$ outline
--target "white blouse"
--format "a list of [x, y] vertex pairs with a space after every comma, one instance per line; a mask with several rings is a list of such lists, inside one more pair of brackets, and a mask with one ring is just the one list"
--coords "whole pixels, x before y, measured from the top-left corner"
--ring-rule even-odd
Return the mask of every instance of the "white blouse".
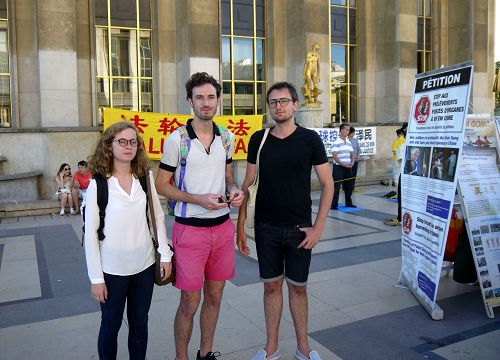
[[[107, 181], [109, 194], [105, 217], [103, 232], [106, 238], [102, 241], [98, 240], [97, 231], [99, 224], [99, 209], [97, 203], [97, 189], [96, 182], [93, 178], [88, 187], [86, 198], [85, 219], [85, 251], [89, 277], [92, 284], [104, 283], [103, 272], [114, 275], [134, 275], [144, 270], [155, 262], [153, 245], [146, 214], [146, 195], [142, 188], [138, 179], [134, 177], [130, 195], [122, 189], [116, 177], [111, 176]], [[162, 262], [170, 262], [173, 253], [168, 249], [164, 214], [152, 178], [152, 171], [148, 176], [150, 181], [158, 234], [159, 250]]]

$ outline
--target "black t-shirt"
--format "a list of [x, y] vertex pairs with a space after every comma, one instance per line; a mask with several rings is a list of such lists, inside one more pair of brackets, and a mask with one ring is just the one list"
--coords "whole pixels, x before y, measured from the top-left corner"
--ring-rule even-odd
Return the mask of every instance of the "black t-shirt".
[[[256, 201], [256, 210], [255, 220], [275, 225], [311, 225], [311, 171], [313, 166], [328, 163], [325, 148], [318, 134], [311, 130], [299, 126], [292, 134], [282, 140], [269, 134], [261, 150], [259, 168], [259, 186]], [[258, 149], [264, 134], [264, 129], [252, 135], [249, 144], [247, 161], [252, 164], [256, 163]]]

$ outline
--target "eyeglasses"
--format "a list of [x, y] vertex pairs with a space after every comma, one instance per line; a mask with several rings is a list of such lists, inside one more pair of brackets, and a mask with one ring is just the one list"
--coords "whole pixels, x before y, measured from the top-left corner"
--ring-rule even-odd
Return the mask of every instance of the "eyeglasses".
[[131, 139], [129, 140], [125, 139], [121, 138], [123, 139], [114, 140], [113, 142], [118, 142], [121, 147], [125, 147], [129, 144], [133, 147], [137, 147], [139, 143], [137, 139]]
[[278, 102], [282, 107], [286, 107], [290, 101], [294, 101], [292, 99], [286, 98], [282, 98], [278, 99], [273, 99], [269, 101], [269, 106], [273, 108], [277, 107]]
[[70, 168], [64, 168], [65, 171], [69, 171], [72, 169]]

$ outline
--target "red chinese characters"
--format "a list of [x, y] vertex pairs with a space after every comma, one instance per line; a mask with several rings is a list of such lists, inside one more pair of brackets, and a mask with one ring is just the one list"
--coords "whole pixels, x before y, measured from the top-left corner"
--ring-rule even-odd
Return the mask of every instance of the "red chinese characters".
[[157, 131], [160, 132], [164, 135], [170, 134], [178, 128], [184, 125], [178, 121], [177, 122], [177, 118], [169, 119], [166, 117], [161, 120], [160, 121], [160, 125]]

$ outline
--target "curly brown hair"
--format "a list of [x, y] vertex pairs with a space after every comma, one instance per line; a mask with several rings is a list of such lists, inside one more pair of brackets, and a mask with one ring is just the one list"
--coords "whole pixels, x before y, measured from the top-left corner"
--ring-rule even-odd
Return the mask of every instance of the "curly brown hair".
[[105, 129], [95, 145], [93, 153], [88, 157], [90, 170], [93, 175], [100, 174], [107, 178], [110, 177], [113, 171], [113, 155], [111, 147], [112, 142], [117, 134], [126, 129], [133, 129], [136, 134], [138, 142], [137, 150], [137, 154], [131, 162], [131, 172], [136, 178], [146, 175], [151, 168], [151, 164], [147, 156], [143, 145], [143, 141], [136, 128], [132, 123], [126, 122], [118, 122]]
[[186, 99], [192, 99], [193, 89], [195, 87], [201, 86], [207, 84], [211, 84], [216, 90], [217, 99], [219, 98], [221, 93], [221, 86], [215, 78], [205, 72], [198, 72], [191, 75], [190, 79], [185, 84], [187, 94]]

